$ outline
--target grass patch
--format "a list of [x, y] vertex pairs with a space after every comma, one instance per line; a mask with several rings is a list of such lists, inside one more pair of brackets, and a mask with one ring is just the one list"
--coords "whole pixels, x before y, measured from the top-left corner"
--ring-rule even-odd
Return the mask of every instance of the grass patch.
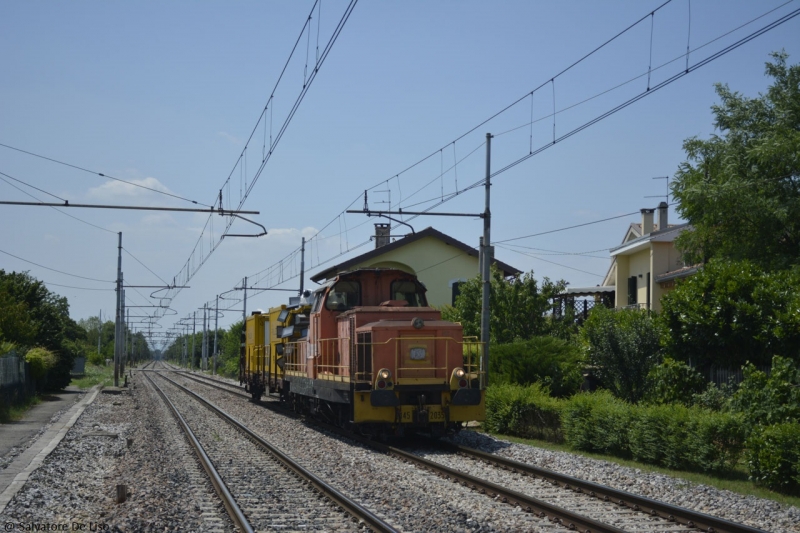
[[114, 367], [112, 366], [86, 364], [85, 369], [85, 373], [83, 377], [77, 378], [73, 378], [70, 384], [84, 390], [89, 389], [95, 385], [100, 384], [107, 386], [113, 384]]
[[714, 475], [663, 468], [635, 461], [602, 454], [574, 450], [567, 445], [534, 439], [526, 439], [498, 434], [492, 434], [497, 437], [512, 442], [549, 450], [565, 452], [590, 458], [606, 461], [628, 467], [639, 469], [644, 472], [651, 472], [663, 474], [684, 480], [692, 484], [703, 484], [722, 490], [726, 490], [743, 495], [750, 495], [761, 498], [772, 500], [784, 505], [790, 505], [800, 508], [800, 497], [787, 496], [756, 485], [748, 479], [748, 474], [745, 466], [740, 463], [731, 473]]
[[41, 403], [42, 399], [37, 395], [35, 395], [22, 404], [13, 406], [4, 406], [0, 411], [0, 423], [8, 423], [21, 420], [29, 409]]

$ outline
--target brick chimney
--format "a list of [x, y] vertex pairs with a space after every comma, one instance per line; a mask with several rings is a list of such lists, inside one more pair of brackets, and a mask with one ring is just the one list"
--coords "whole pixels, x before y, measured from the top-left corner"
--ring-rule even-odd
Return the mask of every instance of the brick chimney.
[[662, 200], [658, 207], [658, 222], [659, 230], [666, 230], [668, 227], [668, 204]]
[[375, 248], [377, 249], [390, 243], [390, 233], [391, 225], [387, 223], [375, 223]]
[[655, 209], [648, 208], [641, 209], [642, 220], [641, 224], [642, 230], [642, 235], [646, 235], [652, 232], [654, 228], [654, 215]]

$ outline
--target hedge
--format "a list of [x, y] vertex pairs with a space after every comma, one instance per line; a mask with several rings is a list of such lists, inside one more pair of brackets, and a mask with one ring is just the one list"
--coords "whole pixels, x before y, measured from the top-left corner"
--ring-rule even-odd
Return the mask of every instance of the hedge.
[[757, 427], [747, 440], [747, 452], [746, 457], [752, 480], [773, 489], [796, 494], [800, 492], [800, 423], [793, 422]]
[[579, 394], [565, 400], [550, 397], [546, 388], [536, 385], [529, 387], [504, 385], [489, 388], [487, 392], [487, 417], [485, 426], [488, 431], [560, 442], [565, 441], [574, 449], [607, 454], [677, 469], [704, 471], [725, 471], [734, 468], [741, 456], [745, 437], [741, 415], [716, 412], [697, 407], [686, 407], [682, 405], [633, 405], [617, 398], [607, 391]]
[[565, 401], [551, 397], [547, 388], [543, 387], [537, 382], [532, 385], [526, 387], [510, 384], [488, 387], [486, 394], [486, 419], [483, 426], [491, 432], [521, 436], [527, 438], [537, 438], [553, 442], [564, 442], [561, 426], [561, 410]]

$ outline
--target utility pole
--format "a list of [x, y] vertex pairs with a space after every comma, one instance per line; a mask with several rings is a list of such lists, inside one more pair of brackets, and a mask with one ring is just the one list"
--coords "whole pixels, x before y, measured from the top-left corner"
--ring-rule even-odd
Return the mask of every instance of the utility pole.
[[98, 317], [99, 322], [98, 323], [98, 348], [97, 350], [98, 356], [101, 352], [101, 347], [102, 325], [102, 310], [100, 310]]
[[247, 283], [247, 277], [245, 277], [243, 281], [244, 298], [243, 299], [243, 321], [240, 338], [240, 359], [239, 369], [240, 375], [239, 374], [240, 383], [243, 378], [242, 374], [243, 364], [245, 359], [246, 341], [246, 325]]
[[204, 303], [203, 314], [203, 330], [202, 341], [203, 345], [201, 350], [202, 356], [201, 370], [206, 371], [208, 366], [208, 353], [207, 330], [207, 303]]
[[189, 364], [189, 368], [192, 369], [193, 367], [193, 359], [195, 351], [196, 324], [196, 311], [193, 312], [192, 337], [192, 352], [190, 358]]
[[[121, 372], [124, 376], [125, 369], [130, 353], [129, 343], [130, 343], [129, 329], [130, 327], [129, 317], [130, 310], [126, 308], [125, 313], [125, 325], [123, 338], [124, 344], [123, 357], [121, 363]], [[123, 289], [123, 299], [125, 292]]]
[[121, 320], [122, 298], [122, 294], [123, 276], [121, 266], [122, 232], [118, 232], [118, 258], [117, 281], [116, 293], [117, 294], [115, 325], [115, 339], [114, 362], [114, 386], [119, 387], [119, 362], [121, 347]]
[[483, 355], [481, 363], [484, 382], [481, 388], [488, 386], [489, 380], [489, 350], [490, 328], [490, 270], [492, 259], [492, 250], [490, 237], [491, 221], [490, 203], [491, 147], [492, 134], [486, 133], [486, 167], [485, 190], [485, 209], [483, 218], [484, 226], [483, 237], [481, 242], [482, 258], [480, 263], [482, 282], [481, 328], [481, 340], [483, 344]]
[[305, 272], [304, 263], [305, 239], [306, 238], [302, 237], [301, 244], [301, 251], [300, 274], [300, 281], [299, 296], [302, 298], [304, 290], [304, 270]]
[[214, 341], [213, 355], [212, 366], [212, 375], [215, 375], [216, 368], [217, 354], [218, 349], [217, 346], [218, 319], [218, 305], [219, 295], [216, 296], [215, 313], [215, 318]]

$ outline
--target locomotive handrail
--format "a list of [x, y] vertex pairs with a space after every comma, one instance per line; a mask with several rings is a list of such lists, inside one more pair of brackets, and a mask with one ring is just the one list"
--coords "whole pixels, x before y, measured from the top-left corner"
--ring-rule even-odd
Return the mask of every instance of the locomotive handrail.
[[[365, 361], [359, 361], [359, 347], [390, 346], [394, 343], [394, 365], [391, 369], [394, 375], [401, 379], [401, 373], [410, 374], [433, 373], [433, 376], [419, 376], [418, 379], [436, 379], [448, 384], [450, 377], [446, 371], [450, 366], [451, 357], [461, 357], [460, 363], [470, 377], [478, 377], [485, 372], [479, 369], [482, 342], [476, 342], [473, 336], [461, 341], [449, 336], [423, 335], [392, 337], [383, 341], [350, 343], [351, 337], [334, 337], [321, 339], [311, 342], [300, 340], [285, 343], [284, 359], [284, 372], [295, 372], [303, 374], [307, 373], [307, 359], [313, 359], [317, 379], [367, 384], [372, 382], [374, 372], [378, 370], [374, 360], [374, 351], [370, 350], [370, 370], [366, 370], [367, 366]], [[437, 365], [417, 366], [402, 366], [401, 361], [401, 344], [406, 342], [444, 343], [444, 361]], [[352, 346], [349, 361], [343, 363], [339, 361], [343, 346]], [[459, 345], [460, 349], [451, 349], [451, 344]], [[472, 388], [472, 378], [468, 382], [468, 388]]]

